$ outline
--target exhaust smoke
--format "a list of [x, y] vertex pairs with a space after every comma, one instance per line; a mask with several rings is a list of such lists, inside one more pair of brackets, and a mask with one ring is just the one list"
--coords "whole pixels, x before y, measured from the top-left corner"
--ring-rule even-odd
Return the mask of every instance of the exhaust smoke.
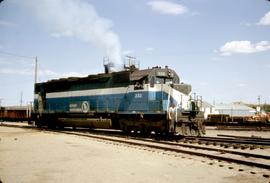
[[118, 70], [122, 68], [121, 53], [121, 46], [118, 35], [112, 30], [113, 24], [109, 19], [104, 18], [100, 17], [93, 6], [88, 2], [84, 0], [39, 0], [15, 1], [14, 2], [31, 10], [41, 23], [45, 25], [51, 33], [51, 36], [56, 37], [73, 37], [89, 43], [93, 44], [102, 51], [105, 56], [109, 57], [110, 61], [114, 67], [114, 70]]

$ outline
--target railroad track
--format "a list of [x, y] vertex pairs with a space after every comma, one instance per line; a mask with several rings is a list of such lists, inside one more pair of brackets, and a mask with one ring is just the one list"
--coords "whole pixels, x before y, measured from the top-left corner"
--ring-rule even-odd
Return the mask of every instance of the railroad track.
[[263, 140], [270, 141], [270, 138], [264, 138], [260, 136], [241, 136], [231, 135], [217, 134], [217, 136], [222, 137], [229, 137], [233, 138], [246, 139], [259, 140]]
[[134, 146], [141, 146], [150, 148], [178, 153], [181, 153], [205, 157], [212, 159], [217, 160], [240, 164], [270, 170], [270, 156], [261, 154], [246, 152], [244, 151], [228, 150], [212, 147], [208, 147], [197, 145], [193, 145], [181, 143], [164, 141], [158, 141], [151, 139], [142, 138], [138, 137], [122, 136], [100, 135], [87, 132], [69, 131], [65, 130], [65, 131], [53, 131], [52, 132], [60, 133], [79, 136], [88, 137], [102, 140], [115, 142], [118, 143], [122, 143]]
[[[228, 162], [266, 169], [266, 170], [270, 170], [270, 156], [267, 154], [251, 153], [251, 150], [247, 151], [248, 150], [231, 150], [222, 148], [212, 147], [208, 146], [208, 147], [198, 144], [190, 144], [184, 143], [185, 141], [174, 142], [170, 141], [156, 140], [147, 138], [127, 136], [118, 132], [112, 131], [106, 134], [104, 131], [96, 132], [91, 131], [87, 130], [78, 131], [64, 130], [56, 130], [40, 129], [48, 132], [59, 133], [86, 137], [118, 143], [129, 144], [127, 145], [148, 147], [148, 148], [166, 151], [177, 153], [181, 153], [205, 157], [215, 160]], [[217, 138], [210, 138], [206, 137], [208, 138], [203, 138], [203, 140], [208, 139], [208, 141], [212, 140], [217, 141]], [[193, 140], [197, 140], [193, 136]], [[224, 138], [220, 139], [220, 141]]]
[[[253, 138], [239, 138], [217, 137], [185, 137], [185, 140], [192, 141], [200, 143], [204, 142], [208, 142], [214, 144], [222, 144], [225, 146], [233, 146], [239, 144], [237, 145], [245, 145], [248, 147], [259, 147], [270, 148], [270, 141], [269, 139], [259, 138], [261, 139]], [[246, 146], [242, 146], [244, 147]]]

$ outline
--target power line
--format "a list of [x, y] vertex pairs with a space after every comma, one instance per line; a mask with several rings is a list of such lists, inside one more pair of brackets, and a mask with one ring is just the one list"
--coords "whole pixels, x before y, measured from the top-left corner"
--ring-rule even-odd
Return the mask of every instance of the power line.
[[31, 59], [35, 59], [35, 57], [22, 55], [14, 53], [2, 51], [0, 51], [0, 55], [1, 54], [12, 56], [18, 57]]
[[18, 57], [30, 59], [33, 60], [31, 59], [35, 59], [35, 71], [34, 73], [35, 83], [37, 83], [37, 78], [38, 76], [37, 77], [38, 72], [37, 74], [38, 70], [37, 71], [38, 64], [37, 66], [38, 62], [37, 57], [34, 57], [22, 55], [14, 53], [2, 51], [0, 51], [0, 54], [8, 55]]

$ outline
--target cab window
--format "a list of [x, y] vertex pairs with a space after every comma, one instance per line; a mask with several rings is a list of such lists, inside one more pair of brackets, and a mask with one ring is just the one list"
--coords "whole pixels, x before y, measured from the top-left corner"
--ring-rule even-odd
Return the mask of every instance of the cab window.
[[134, 90], [144, 89], [143, 88], [143, 82], [141, 81], [136, 81], [134, 84]]
[[164, 84], [164, 78], [156, 77], [156, 79], [155, 83], [158, 84]]
[[153, 77], [151, 77], [150, 80], [150, 87], [154, 87], [155, 82], [155, 78]]
[[173, 80], [170, 78], [166, 78], [165, 81], [166, 84], [173, 84]]

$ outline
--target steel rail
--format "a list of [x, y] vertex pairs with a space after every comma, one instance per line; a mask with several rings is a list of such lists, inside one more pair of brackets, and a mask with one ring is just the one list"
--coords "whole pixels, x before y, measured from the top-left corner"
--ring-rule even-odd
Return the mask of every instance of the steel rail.
[[[88, 133], [93, 133], [96, 135], [104, 135], [109, 136], [122, 138], [126, 138], [148, 142], [160, 144], [172, 145], [177, 146], [189, 148], [193, 148], [211, 151], [221, 152], [224, 153], [228, 153], [232, 154], [245, 156], [250, 157], [259, 158], [269, 160], [270, 158], [270, 156], [266, 155], [257, 154], [235, 151], [224, 149], [215, 148], [207, 147], [196, 145], [183, 144], [164, 141], [160, 141], [147, 138], [144, 138], [135, 136], [127, 136], [123, 134], [118, 131], [117, 132], [113, 131], [107, 131], [105, 132], [101, 130], [102, 131], [97, 130], [99, 131], [94, 130], [88, 131], [82, 130], [84, 131], [78, 131], [81, 133], [90, 132]], [[0, 125], [1, 126], [13, 127], [24, 128], [32, 128], [28, 126], [23, 126], [7, 125]], [[71, 131], [65, 130], [65, 132], [69, 132], [74, 133], [74, 131]], [[49, 130], [50, 131], [59, 132], [58, 130]], [[40, 128], [43, 130], [47, 130], [49, 129], [44, 128]], [[63, 132], [63, 131], [64, 130], [60, 131]], [[89, 135], [91, 134], [86, 134]]]
[[[253, 157], [268, 160], [270, 159], [270, 156], [264, 155], [247, 153], [243, 152], [233, 151], [222, 149], [206, 147], [192, 145], [161, 141], [156, 141], [148, 139], [135, 137], [125, 136], [113, 136], [109, 137], [105, 134], [101, 135], [95, 135], [83, 132], [70, 131], [64, 130], [54, 130], [43, 128], [40, 130], [57, 133], [80, 136], [115, 142], [128, 144], [138, 146], [142, 146], [156, 149], [186, 154], [206, 157], [212, 159], [222, 160], [224, 161], [236, 163], [270, 170], [270, 164], [256, 162], [247, 160], [243, 160], [236, 158], [227, 157], [223, 155], [215, 155], [203, 152], [195, 152], [199, 149], [210, 151], [215, 151], [221, 153], [225, 153], [239, 155], [245, 157]], [[189, 150], [181, 149], [178, 147], [182, 147], [194, 149], [195, 150]], [[12, 125], [2, 125], [0, 126], [15, 127]], [[30, 128], [26, 127], [22, 126], [20, 128]], [[107, 137], [103, 136], [106, 135]]]
[[[217, 148], [207, 147], [196, 145], [192, 145], [176, 143], [163, 141], [159, 142], [157, 141], [153, 141], [152, 142], [156, 143], [160, 143], [163, 144], [179, 146], [183, 147], [192, 148], [200, 149], [204, 150], [213, 151], [219, 152], [232, 154], [244, 156], [249, 157], [259, 158], [263, 159], [270, 160], [270, 156], [267, 155], [257, 154], [243, 152], [230, 150], [225, 149], [221, 149]], [[150, 140], [145, 139], [145, 141], [147, 141], [151, 142]]]
[[228, 138], [211, 137], [193, 137], [187, 136], [189, 137], [185, 137], [185, 139], [190, 140], [208, 141], [211, 142], [219, 142], [235, 144], [244, 144], [255, 145], [270, 146], [270, 142], [266, 141], [267, 142], [263, 141], [255, 141], [242, 139]]
[[160, 144], [171, 145], [189, 148], [193, 148], [211, 151], [214, 151], [219, 152], [232, 154], [244, 156], [258, 158], [269, 160], [270, 160], [270, 156], [266, 155], [250, 153], [243, 152], [230, 150], [226, 149], [222, 149], [210, 147], [207, 147], [198, 145], [194, 145], [179, 143], [170, 142], [166, 141], [162, 141], [154, 140], [150, 138], [146, 138], [133, 136], [127, 136], [119, 132], [118, 133], [114, 131], [115, 132], [108, 131], [110, 132], [106, 133], [103, 131], [96, 131], [92, 130], [94, 131], [87, 132], [92, 133], [99, 135], [104, 135], [123, 138], [128, 138], [130, 139], [143, 141], [147, 142]]
[[249, 140], [253, 141], [257, 141], [270, 142], [270, 138], [265, 138], [257, 136], [253, 136], [255, 137], [251, 136], [250, 137], [248, 136], [239, 136], [231, 135], [217, 134], [218, 137], [232, 138], [235, 139], [243, 139], [249, 141]]
[[[88, 134], [68, 131], [62, 131], [48, 130], [52, 132], [53, 132], [66, 134], [93, 138], [103, 140], [132, 145], [138, 146], [142, 146], [156, 149], [174, 152], [187, 154], [192, 155], [207, 157], [207, 158], [221, 160], [234, 163], [246, 165], [265, 169], [270, 170], [270, 164], [255, 162], [252, 160], [242, 160], [238, 158], [233, 158], [224, 156], [224, 154], [219, 155], [215, 155], [204, 152], [196, 152], [196, 150], [190, 150], [181, 149], [173, 144], [161, 144], [161, 142], [157, 143], [154, 141], [150, 142], [150, 141], [146, 142], [139, 140], [136, 141], [133, 139], [117, 137], [116, 138], [112, 137], [108, 137], [97, 135]], [[239, 153], [238, 155], [247, 156], [247, 157], [251, 154], [247, 153]], [[263, 155], [259, 158], [269, 158], [269, 156], [267, 156], [263, 157]]]

